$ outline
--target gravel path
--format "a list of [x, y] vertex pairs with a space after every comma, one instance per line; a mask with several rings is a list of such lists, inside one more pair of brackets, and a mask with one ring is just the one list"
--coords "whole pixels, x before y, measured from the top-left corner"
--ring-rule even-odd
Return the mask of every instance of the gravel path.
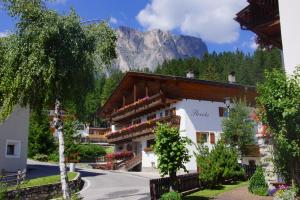
[[239, 188], [238, 188], [224, 193], [220, 195], [215, 199], [218, 200], [271, 200], [274, 198], [270, 197], [265, 197], [257, 196], [252, 194], [248, 191], [247, 186]]

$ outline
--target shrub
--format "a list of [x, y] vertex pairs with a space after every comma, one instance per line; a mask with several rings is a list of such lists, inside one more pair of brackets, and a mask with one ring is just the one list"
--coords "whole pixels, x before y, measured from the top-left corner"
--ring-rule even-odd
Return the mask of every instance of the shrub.
[[54, 152], [52, 153], [48, 156], [48, 160], [50, 161], [57, 162], [59, 161], [59, 157], [58, 152]]
[[[6, 194], [7, 190], [7, 184], [6, 183], [2, 183], [0, 180], [0, 200], [5, 199]], [[0, 177], [1, 179], [1, 175]]]
[[173, 191], [171, 192], [166, 193], [161, 196], [160, 200], [181, 200], [182, 198], [180, 193]]
[[197, 152], [195, 154], [200, 173], [199, 176], [200, 181], [207, 184], [207, 186], [211, 187], [221, 183], [234, 181], [244, 176], [244, 171], [238, 163], [238, 155], [236, 149], [225, 145], [221, 140], [213, 148], [210, 153], [208, 147], [202, 144], [197, 146]]
[[44, 154], [37, 154], [32, 158], [35, 160], [42, 161], [46, 162], [44, 161], [48, 161], [48, 156]]
[[266, 196], [268, 193], [268, 185], [265, 180], [262, 167], [258, 167], [253, 175], [250, 179], [248, 189], [251, 193], [262, 196]]
[[106, 153], [104, 148], [98, 145], [94, 144], [81, 144], [80, 146], [79, 144], [78, 150], [81, 162], [83, 160], [89, 160], [87, 161], [94, 160], [98, 157], [104, 156]]

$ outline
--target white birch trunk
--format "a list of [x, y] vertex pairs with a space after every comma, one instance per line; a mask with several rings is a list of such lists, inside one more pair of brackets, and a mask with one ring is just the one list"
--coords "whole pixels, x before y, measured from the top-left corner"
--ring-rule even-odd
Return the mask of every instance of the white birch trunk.
[[64, 144], [63, 127], [63, 123], [61, 117], [61, 105], [59, 101], [60, 100], [56, 100], [55, 107], [55, 116], [53, 120], [54, 120], [55, 129], [58, 136], [59, 144], [59, 161], [60, 173], [62, 189], [63, 198], [66, 199], [70, 199], [70, 192], [68, 184], [68, 179], [66, 169], [65, 159], [64, 152], [64, 148], [65, 150]]

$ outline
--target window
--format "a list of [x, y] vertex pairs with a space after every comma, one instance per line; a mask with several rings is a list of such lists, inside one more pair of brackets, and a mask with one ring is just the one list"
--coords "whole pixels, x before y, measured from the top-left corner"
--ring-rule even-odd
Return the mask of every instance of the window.
[[208, 132], [197, 132], [196, 135], [196, 139], [198, 144], [200, 144], [208, 142]]
[[12, 144], [8, 144], [7, 147], [7, 155], [13, 156], [15, 153], [14, 154], [15, 150], [15, 145]]
[[176, 109], [175, 108], [171, 108], [166, 110], [165, 111], [165, 116], [169, 116], [176, 115]]
[[151, 148], [152, 146], [152, 145], [156, 144], [155, 143], [154, 139], [150, 139], [152, 140], [147, 140], [147, 148]]
[[256, 164], [255, 160], [249, 160], [249, 166], [255, 166]]
[[10, 158], [20, 158], [21, 142], [16, 140], [7, 140], [6, 142], [6, 146], [5, 157]]
[[228, 117], [228, 113], [229, 115], [228, 110], [228, 109], [224, 107], [219, 107], [219, 116], [222, 117]]
[[141, 123], [141, 119], [136, 119], [132, 121], [132, 123], [133, 125]]
[[214, 133], [210, 133], [210, 142], [211, 144], [215, 144], [215, 134]]
[[155, 119], [156, 117], [156, 113], [152, 114], [151, 114], [147, 116], [147, 120]]

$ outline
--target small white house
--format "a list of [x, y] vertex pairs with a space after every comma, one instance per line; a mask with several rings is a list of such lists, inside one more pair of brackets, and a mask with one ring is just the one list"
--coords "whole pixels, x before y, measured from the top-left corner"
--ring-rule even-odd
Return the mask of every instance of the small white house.
[[27, 159], [28, 140], [29, 120], [29, 108], [22, 108], [17, 106], [12, 113], [4, 122], [0, 124], [0, 170], [6, 170], [4, 171], [14, 172], [20, 169], [26, 169]]
[[[228, 116], [228, 112], [231, 105], [230, 100], [237, 98], [244, 98], [253, 106], [256, 94], [255, 88], [251, 86], [245, 86], [234, 83], [223, 83], [199, 80], [192, 78], [187, 78], [132, 72], [128, 72], [114, 92], [103, 106], [100, 115], [107, 118], [110, 122], [112, 126], [111, 131], [107, 136], [109, 142], [115, 144], [116, 152], [126, 150], [133, 151], [136, 157], [132, 159], [140, 159], [140, 162], [134, 161], [128, 163], [140, 164], [142, 168], [157, 167], [157, 158], [150, 147], [154, 143], [155, 137], [153, 131], [157, 122], [164, 122], [179, 128], [181, 135], [190, 138], [195, 143], [203, 143], [211, 149], [216, 142], [222, 138], [222, 119]], [[194, 155], [196, 146], [192, 145], [188, 147], [191, 157], [190, 163], [185, 164], [188, 170], [197, 170], [196, 159]], [[243, 159], [245, 164], [254, 164], [259, 159], [259, 155], [255, 154]]]

